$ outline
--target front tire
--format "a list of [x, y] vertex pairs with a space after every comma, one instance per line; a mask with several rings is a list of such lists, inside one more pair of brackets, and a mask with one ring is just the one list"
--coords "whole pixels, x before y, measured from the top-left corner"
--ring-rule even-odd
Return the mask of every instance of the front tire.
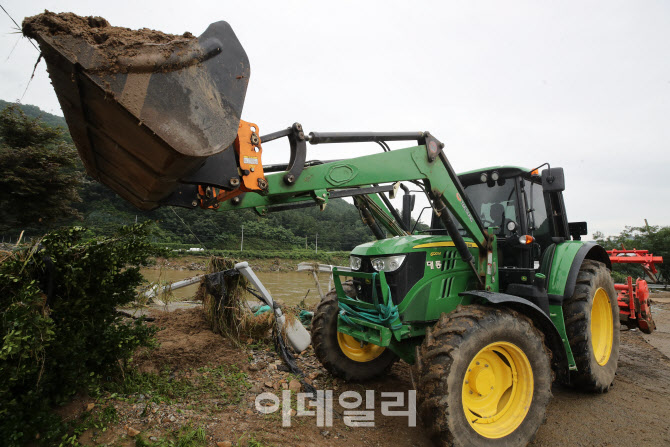
[[[316, 357], [332, 375], [350, 381], [366, 381], [384, 374], [398, 358], [390, 349], [367, 343], [362, 343], [350, 336], [337, 331], [338, 308], [337, 293], [331, 290], [317, 306], [312, 323], [312, 342]], [[357, 295], [351, 282], [344, 282], [343, 287], [348, 296], [353, 297]]]
[[438, 445], [481, 446], [522, 446], [531, 441], [544, 420], [546, 408], [551, 396], [552, 375], [548, 352], [543, 340], [543, 334], [533, 326], [528, 318], [512, 310], [478, 305], [460, 306], [450, 314], [444, 314], [428, 333], [418, 352], [414, 370], [418, 379], [419, 415], [429, 434]]
[[571, 382], [585, 391], [600, 393], [607, 392], [614, 380], [618, 362], [620, 337], [620, 319], [616, 293], [611, 275], [604, 263], [587, 259], [582, 263], [572, 297], [564, 302], [563, 309], [569, 343], [578, 369], [571, 374]]

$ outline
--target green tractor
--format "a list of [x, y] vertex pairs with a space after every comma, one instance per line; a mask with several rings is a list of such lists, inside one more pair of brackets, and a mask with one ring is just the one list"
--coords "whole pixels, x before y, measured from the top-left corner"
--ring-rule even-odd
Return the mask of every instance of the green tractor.
[[[313, 144], [379, 142], [385, 152], [346, 160], [302, 163], [303, 169], [289, 175], [291, 164], [266, 167], [266, 172], [283, 171], [267, 175], [267, 192], [215, 203], [219, 211], [252, 206], [259, 214], [312, 205], [325, 206], [330, 198], [352, 195], [363, 219], [379, 240], [358, 246], [351, 252], [349, 269], [334, 270], [335, 287], [318, 305], [312, 324], [312, 344], [319, 361], [334, 375], [350, 381], [365, 381], [382, 375], [400, 358], [411, 365], [417, 390], [419, 415], [432, 438], [438, 443], [462, 445], [526, 445], [533, 437], [544, 420], [554, 378], [589, 392], [606, 393], [615, 378], [619, 349], [618, 309], [608, 253], [599, 245], [579, 240], [588, 230], [585, 222], [568, 223], [562, 193], [565, 187], [563, 169], [547, 167], [541, 171], [513, 167], [494, 167], [456, 175], [443, 150], [444, 145], [427, 132], [393, 133], [304, 133], [299, 123], [288, 129], [259, 139], [264, 143], [288, 135], [293, 154], [303, 154], [305, 141]], [[401, 181], [415, 186], [428, 197], [434, 216], [429, 230], [412, 231], [409, 217], [415, 199], [405, 184], [402, 215], [392, 206], [386, 194], [396, 194]], [[416, 146], [390, 151], [385, 141], [416, 140]]]
[[[565, 185], [563, 169], [546, 167], [542, 172], [514, 167], [494, 167], [456, 175], [445, 154], [444, 145], [428, 132], [352, 133], [305, 133], [300, 124], [261, 137], [259, 126], [240, 120], [250, 72], [248, 58], [228, 23], [215, 22], [200, 36], [174, 36], [162, 43], [150, 42], [126, 48], [96, 44], [100, 26], [109, 35], [130, 30], [113, 28], [102, 19], [47, 13], [24, 20], [23, 33], [38, 41], [72, 136], [88, 173], [113, 189], [141, 210], [167, 205], [218, 210], [255, 209], [260, 214], [308, 206], [326, 207], [330, 198], [351, 197], [377, 240], [352, 250], [350, 269], [334, 270], [335, 287], [318, 306], [313, 321], [312, 342], [317, 358], [333, 375], [358, 382], [383, 375], [398, 358], [412, 365], [420, 416], [429, 434], [437, 443], [464, 445], [526, 445], [543, 422], [554, 379], [590, 392], [605, 393], [614, 380], [619, 350], [619, 314], [607, 252], [597, 244], [579, 240], [586, 232], [586, 222], [568, 223], [562, 193]], [[325, 161], [306, 159], [306, 144], [357, 143], [377, 142], [384, 152], [350, 159]], [[410, 228], [414, 198], [407, 184], [427, 196], [433, 215], [431, 229], [417, 232]], [[287, 164], [262, 166], [262, 145], [287, 137], [291, 158]], [[387, 194], [394, 196], [402, 185], [404, 190], [402, 215], [392, 206]], [[388, 141], [415, 141], [409, 148], [390, 150]]]
[[[579, 239], [586, 231], [586, 223], [567, 223], [563, 199], [563, 171], [554, 167], [541, 173], [516, 167], [494, 167], [458, 175], [464, 191], [462, 198], [496, 242], [486, 265], [492, 273], [484, 288], [461, 256], [439, 217], [434, 214], [431, 229], [415, 234], [384, 239], [356, 247], [351, 254], [351, 272], [337, 272], [337, 277], [353, 277], [353, 281], [336, 281], [336, 288], [320, 302], [313, 321], [313, 344], [317, 357], [333, 375], [349, 380], [367, 380], [384, 374], [399, 358], [413, 365], [413, 380], [418, 391], [420, 417], [433, 440], [449, 445], [524, 445], [531, 440], [544, 420], [554, 378], [589, 392], [604, 393], [610, 388], [616, 371], [619, 347], [619, 320], [610, 262], [603, 247]], [[465, 237], [464, 242], [475, 257], [479, 249], [473, 239]], [[460, 235], [468, 235], [461, 225], [456, 226]], [[369, 318], [376, 313], [388, 318]]]

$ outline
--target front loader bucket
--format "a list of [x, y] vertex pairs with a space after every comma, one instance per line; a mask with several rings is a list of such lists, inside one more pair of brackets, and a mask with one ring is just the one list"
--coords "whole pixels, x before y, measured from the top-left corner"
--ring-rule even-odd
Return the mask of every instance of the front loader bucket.
[[189, 33], [178, 37], [146, 29], [136, 31], [112, 26], [104, 19], [97, 17], [81, 17], [68, 13], [57, 14], [47, 12], [24, 20], [22, 33], [38, 42], [71, 134], [87, 172], [139, 208], [146, 210], [155, 208], [176, 189], [182, 179], [187, 178], [204, 164], [205, 158], [230, 150], [237, 135], [250, 72], [248, 58], [230, 26], [222, 21], [211, 24], [203, 34], [196, 38]]

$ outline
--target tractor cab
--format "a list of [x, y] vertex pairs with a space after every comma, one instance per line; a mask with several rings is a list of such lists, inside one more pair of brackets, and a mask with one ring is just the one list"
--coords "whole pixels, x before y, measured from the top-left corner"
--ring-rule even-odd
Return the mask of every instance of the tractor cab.
[[[546, 285], [556, 244], [571, 239], [579, 240], [587, 231], [586, 221], [568, 224], [562, 194], [565, 182], [562, 168], [547, 168], [540, 173], [519, 167], [493, 167], [464, 173], [458, 176], [482, 226], [497, 235], [500, 285], [500, 291], [528, 298], [543, 309], [548, 310]], [[434, 216], [431, 227], [433, 232], [445, 231], [440, 220]]]

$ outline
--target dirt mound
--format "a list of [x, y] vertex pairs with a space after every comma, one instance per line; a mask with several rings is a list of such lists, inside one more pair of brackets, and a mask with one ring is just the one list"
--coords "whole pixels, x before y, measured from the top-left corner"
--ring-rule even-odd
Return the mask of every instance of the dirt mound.
[[[129, 70], [154, 71], [167, 68], [160, 68], [160, 64], [165, 62], [176, 53], [182, 52], [186, 55], [189, 42], [195, 42], [196, 38], [189, 31], [179, 36], [145, 28], [134, 30], [128, 28], [112, 26], [105, 18], [92, 16], [84, 17], [71, 13], [54, 13], [46, 10], [44, 13], [24, 19], [22, 26], [23, 34], [38, 41], [41, 48], [45, 40], [71, 61], [78, 61], [85, 69], [103, 73], [124, 73]], [[53, 59], [48, 52], [44, 55], [48, 63], [52, 63]]]
[[111, 26], [105, 18], [92, 16], [84, 17], [71, 13], [55, 13], [46, 10], [43, 14], [25, 18], [22, 24], [22, 29], [25, 36], [36, 39], [41, 34], [52, 36], [69, 35], [85, 41], [90, 44], [103, 48], [114, 53], [125, 51], [129, 48], [147, 44], [185, 43], [195, 38], [191, 33], [187, 32], [180, 36], [169, 34], [146, 28], [132, 30], [128, 28]]
[[159, 345], [155, 350], [144, 350], [135, 356], [135, 362], [140, 370], [146, 372], [156, 372], [165, 367], [175, 370], [211, 364], [215, 365], [236, 363], [245, 364], [245, 356], [243, 351], [234, 347], [230, 341], [212, 332], [201, 308], [178, 310], [171, 312], [159, 312], [151, 314], [157, 319], [152, 323], [161, 329], [157, 334], [156, 338]]

